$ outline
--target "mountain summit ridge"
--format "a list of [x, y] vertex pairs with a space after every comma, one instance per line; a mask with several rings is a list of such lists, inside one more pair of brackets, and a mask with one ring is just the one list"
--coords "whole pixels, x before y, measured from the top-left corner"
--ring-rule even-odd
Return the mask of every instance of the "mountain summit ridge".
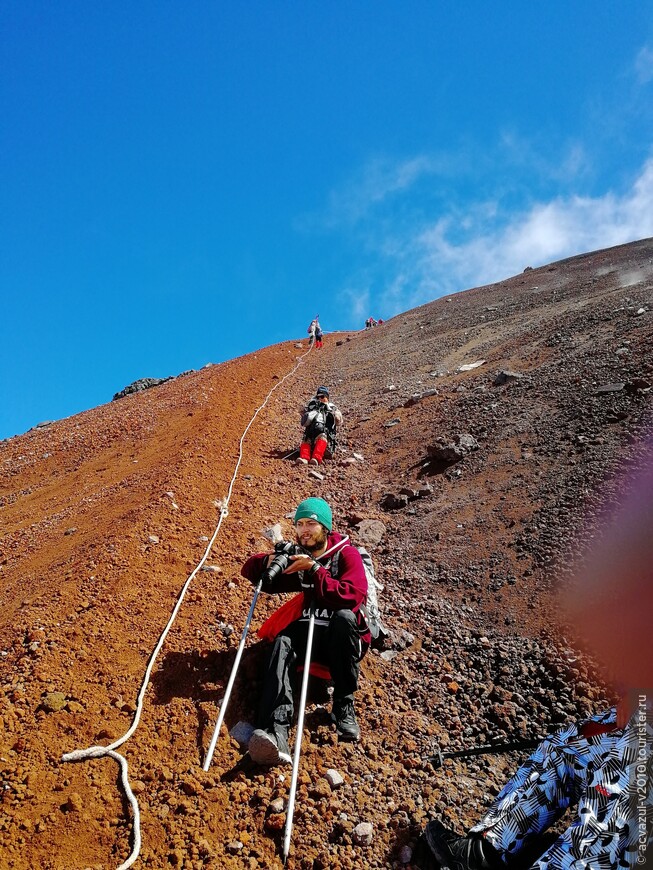
[[[200, 768], [251, 599], [251, 588], [238, 571], [248, 554], [268, 547], [261, 530], [277, 521], [291, 535], [287, 516], [302, 498], [319, 494], [333, 505], [335, 527], [357, 538], [363, 519], [384, 524], [384, 536], [372, 549], [383, 591], [384, 618], [393, 632], [390, 655], [369, 654], [364, 663], [358, 707], [363, 739], [358, 746], [339, 746], [319, 704], [308, 710], [290, 867], [393, 867], [432, 813], [469, 822], [517, 761], [514, 756], [450, 762], [438, 773], [425, 761], [434, 743], [454, 748], [546, 730], [612, 700], [608, 690], [553, 622], [557, 588], [571, 573], [571, 559], [596, 530], [596, 515], [605, 497], [620, 501], [624, 474], [644, 465], [653, 380], [653, 239], [570, 258], [423, 305], [370, 330], [328, 337], [273, 394], [247, 436], [227, 518], [208, 560], [211, 569], [196, 576], [155, 667], [139, 729], [124, 746], [142, 815], [143, 867], [281, 867], [272, 801], [288, 789], [268, 771], [234, 772], [241, 753], [223, 732], [209, 774]], [[187, 576], [195, 568], [217, 523], [238, 458], [238, 441], [256, 409], [308, 348], [290, 341], [196, 372], [0, 443], [1, 719], [0, 756], [4, 759], [0, 865], [9, 868], [115, 867], [130, 854], [131, 821], [110, 759], [64, 766], [62, 753], [120, 737], [130, 724], [146, 664]], [[299, 409], [322, 382], [345, 415], [337, 458], [321, 467], [322, 482], [284, 458], [299, 444]], [[254, 716], [262, 648], [252, 633], [227, 719], [228, 727]], [[469, 435], [478, 446], [451, 462], [433, 449]], [[352, 830], [359, 821], [374, 824], [372, 845], [357, 845]], [[254, 630], [279, 602], [268, 598], [256, 605]], [[323, 786], [323, 773], [339, 769], [346, 781], [339, 790]]]

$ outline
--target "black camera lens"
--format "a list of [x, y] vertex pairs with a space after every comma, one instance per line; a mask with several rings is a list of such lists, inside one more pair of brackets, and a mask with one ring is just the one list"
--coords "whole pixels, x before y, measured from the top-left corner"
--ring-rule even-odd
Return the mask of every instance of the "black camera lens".
[[290, 556], [303, 552], [301, 548], [290, 542], [280, 542], [275, 545], [275, 556], [263, 574], [263, 579], [268, 582], [273, 581], [287, 568], [290, 562]]

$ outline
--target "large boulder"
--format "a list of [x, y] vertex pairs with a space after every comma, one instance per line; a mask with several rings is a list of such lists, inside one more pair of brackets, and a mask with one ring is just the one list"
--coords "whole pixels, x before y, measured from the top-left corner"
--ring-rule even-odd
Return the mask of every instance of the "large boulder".
[[479, 445], [475, 438], [470, 434], [465, 433], [454, 436], [452, 441], [447, 443], [443, 440], [438, 441], [437, 443], [428, 447], [428, 454], [431, 458], [449, 463], [457, 462], [472, 452], [478, 450]]
[[357, 536], [363, 546], [370, 550], [377, 546], [382, 540], [386, 532], [386, 527], [384, 523], [378, 520], [364, 519], [356, 525]]
[[146, 390], [164, 383], [172, 379], [172, 375], [164, 378], [142, 378], [129, 385], [114, 395], [112, 400], [117, 400], [130, 394]]

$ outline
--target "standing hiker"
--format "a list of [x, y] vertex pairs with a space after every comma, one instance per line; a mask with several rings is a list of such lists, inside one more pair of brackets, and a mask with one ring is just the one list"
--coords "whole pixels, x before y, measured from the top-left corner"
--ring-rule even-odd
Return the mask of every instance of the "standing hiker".
[[[264, 576], [262, 590], [271, 593], [299, 591], [304, 594], [290, 602], [292, 614], [286, 605], [272, 617], [274, 639], [265, 673], [256, 729], [249, 742], [249, 752], [253, 761], [260, 764], [291, 763], [287, 737], [294, 711], [293, 695], [298, 665], [304, 661], [311, 608], [315, 607], [315, 625], [311, 661], [329, 670], [334, 687], [332, 717], [341, 741], [358, 741], [360, 732], [354, 710], [354, 697], [358, 684], [360, 662], [369, 647], [371, 638], [364, 611], [367, 595], [367, 579], [361, 555], [342, 535], [333, 532], [332, 511], [327, 502], [319, 498], [308, 498], [298, 505], [294, 517], [297, 547], [287, 544], [277, 545], [276, 554], [263, 553], [249, 557], [240, 572], [255, 585]], [[276, 560], [283, 570], [270, 569]], [[337, 551], [337, 560], [331, 560]]]
[[329, 391], [327, 387], [319, 386], [315, 395], [308, 403], [301, 417], [301, 422], [304, 432], [297, 463], [305, 465], [309, 463], [316, 466], [322, 463], [327, 447], [333, 457], [336, 447], [336, 427], [342, 423], [342, 415], [338, 408], [329, 401]]
[[315, 345], [316, 349], [321, 349], [323, 345], [323, 332], [318, 320], [316, 321], [315, 330]]

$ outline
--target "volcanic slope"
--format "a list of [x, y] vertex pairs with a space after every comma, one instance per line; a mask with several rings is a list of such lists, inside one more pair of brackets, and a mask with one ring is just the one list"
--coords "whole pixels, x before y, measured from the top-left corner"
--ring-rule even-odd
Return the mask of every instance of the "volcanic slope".
[[[516, 735], [535, 736], [612, 700], [567, 636], [554, 628], [555, 590], [569, 575], [569, 560], [595, 531], [599, 498], [621, 499], [621, 475], [642, 467], [653, 377], [653, 240], [646, 240], [532, 269], [506, 281], [436, 300], [366, 332], [328, 336], [323, 351], [311, 351], [283, 383], [307, 349], [291, 341], [189, 375], [0, 443], [0, 650], [1, 868], [114, 868], [131, 854], [132, 819], [111, 758], [64, 764], [62, 753], [118, 738], [130, 727], [147, 662], [187, 578], [206, 551], [238, 461], [240, 437], [255, 411], [277, 386], [244, 440], [243, 457], [225, 518], [204, 568], [195, 576], [156, 664], [138, 729], [123, 747], [141, 814], [142, 848], [136, 867], [279, 867], [282, 814], [273, 812], [289, 787], [289, 770], [248, 768], [227, 729], [254, 716], [264, 647], [254, 631], [280, 602], [261, 598], [211, 771], [200, 770], [253, 593], [238, 571], [245, 555], [269, 547], [261, 531], [279, 520], [287, 536], [293, 534], [288, 515], [301, 498], [319, 494], [332, 502], [337, 528], [365, 541], [375, 560], [391, 642], [364, 659], [357, 708], [363, 736], [359, 745], [338, 745], [318, 684], [308, 707], [289, 868], [373, 868], [407, 866], [416, 836], [429, 818], [438, 814], [460, 829], [473, 821], [522, 756], [489, 756], [431, 766], [433, 747], [462, 748]], [[321, 481], [285, 457], [299, 443], [299, 409], [321, 382], [346, 416], [336, 457], [320, 469]], [[375, 520], [382, 539], [371, 544], [364, 520]], [[329, 768], [341, 772], [345, 783], [333, 788], [324, 775]], [[369, 843], [356, 827], [363, 821], [373, 825]]]

